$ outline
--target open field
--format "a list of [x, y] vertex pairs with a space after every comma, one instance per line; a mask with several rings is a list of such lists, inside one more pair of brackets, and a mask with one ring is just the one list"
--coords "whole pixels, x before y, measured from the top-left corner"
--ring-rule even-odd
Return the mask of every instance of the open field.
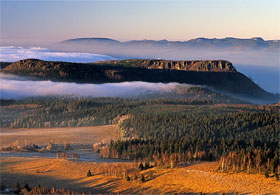
[[103, 126], [78, 127], [53, 128], [42, 128], [8, 129], [1, 129], [0, 132], [1, 138], [0, 146], [10, 145], [14, 141], [18, 140], [22, 142], [32, 143], [41, 145], [48, 144], [52, 139], [54, 143], [58, 144], [62, 144], [66, 142], [73, 144], [90, 144], [102, 142], [109, 143], [111, 139], [115, 139], [119, 137], [118, 136], [116, 125], [107, 125]]
[[[36, 144], [46, 148], [49, 142], [53, 143], [53, 147], [48, 150], [35, 150], [23, 152], [10, 152], [6, 150], [1, 154], [0, 163], [1, 184], [12, 188], [18, 180], [21, 185], [38, 186], [61, 188], [76, 192], [142, 194], [176, 193], [185, 194], [197, 194], [201, 193], [214, 194], [274, 194], [280, 194], [280, 182], [273, 177], [266, 179], [264, 173], [260, 174], [234, 173], [216, 173], [218, 162], [202, 162], [175, 168], [161, 167], [150, 168], [143, 171], [132, 169], [134, 162], [117, 159], [102, 159], [99, 154], [93, 152], [92, 144], [101, 142], [109, 143], [111, 139], [115, 140], [120, 138], [116, 125], [105, 125], [103, 126], [77, 127], [45, 128], [0, 129], [1, 147], [7, 146], [18, 140], [23, 144]], [[191, 113], [195, 109], [200, 108], [199, 113], [213, 112], [212, 118], [207, 118], [206, 114], [189, 119], [186, 115], [180, 115], [181, 111], [176, 111], [177, 107], [162, 105], [157, 109], [153, 106], [149, 106], [150, 112], [155, 113], [156, 109], [162, 114], [152, 115], [139, 114], [132, 120], [138, 129], [134, 129], [135, 133], [147, 135], [162, 126], [162, 131], [154, 135], [154, 139], [164, 143], [167, 137], [172, 137], [180, 142], [166, 142], [167, 145], [186, 145], [190, 152], [189, 145], [201, 145], [196, 142], [192, 143], [180, 141], [180, 137], [191, 138], [199, 136], [198, 132], [205, 127], [204, 121], [214, 124], [211, 128], [218, 129], [216, 134], [208, 134], [204, 131], [199, 132], [206, 135], [203, 139], [207, 141], [210, 136], [216, 136], [215, 140], [225, 139], [230, 140], [229, 136], [222, 136], [234, 132], [239, 132], [235, 129], [246, 130], [247, 136], [258, 141], [260, 133], [265, 133], [262, 140], [271, 146], [276, 155], [277, 145], [272, 141], [278, 135], [279, 125], [275, 119], [278, 115], [274, 113], [249, 113], [241, 113], [243, 108], [239, 107], [240, 111], [232, 113], [228, 110], [224, 110], [223, 105], [219, 105], [216, 110], [208, 110], [204, 107], [187, 107], [186, 113]], [[188, 129], [190, 124], [198, 118], [199, 119], [206, 117], [198, 123], [194, 123], [193, 134], [182, 131], [180, 135], [174, 134], [173, 124], [178, 124], [178, 129]], [[144, 146], [155, 145], [152, 141], [145, 143], [140, 141], [129, 149], [138, 148], [131, 153], [144, 151], [156, 151]], [[76, 161], [55, 158], [59, 152], [74, 153], [79, 155]], [[129, 154], [124, 146], [128, 145], [123, 140], [122, 150], [118, 150], [117, 145], [112, 143], [113, 147], [112, 154], [121, 152], [125, 155]], [[237, 121], [241, 124], [247, 124], [250, 119], [256, 127], [253, 132], [250, 128], [238, 128], [242, 125], [232, 123]], [[221, 141], [208, 143], [222, 151]], [[259, 128], [252, 118], [262, 122], [265, 127]], [[165, 166], [169, 166], [171, 157], [165, 156]], [[175, 107], [176, 114], [172, 114], [173, 110], [165, 114], [161, 113]], [[189, 153], [193, 156], [180, 162], [184, 162], [194, 159], [194, 154]], [[126, 173], [136, 181], [127, 181]], [[87, 173], [90, 168], [93, 177], [87, 177]], [[217, 116], [228, 123], [216, 121]], [[71, 149], [65, 149], [66, 142], [71, 145]], [[141, 182], [142, 173], [145, 178], [145, 182]], [[173, 152], [166, 149], [163, 154]], [[243, 137], [244, 143], [247, 143], [247, 138]], [[250, 157], [256, 159], [257, 153]], [[221, 115], [214, 116], [216, 111]], [[232, 142], [228, 142], [228, 146], [232, 146]], [[224, 129], [231, 129], [225, 133]], [[171, 134], [163, 134], [167, 131]], [[159, 143], [156, 147], [161, 148]], [[197, 161], [202, 158], [195, 158]], [[266, 153], [265, 149], [261, 152]]]
[[[99, 171], [105, 166], [110, 166], [110, 164], [106, 164], [87, 162], [76, 162], [59, 159], [49, 159], [9, 158], [1, 158], [1, 182], [8, 187], [14, 186], [17, 180], [22, 186], [27, 182], [30, 186], [39, 185], [60, 188], [65, 188], [70, 190], [82, 192], [105, 193], [152, 193], [202, 193], [217, 194], [226, 193], [230, 194], [236, 192], [240, 194], [280, 194], [280, 181], [276, 181], [274, 177], [266, 179], [264, 175], [240, 173], [218, 173], [214, 172], [217, 166], [217, 162], [204, 162], [192, 165], [172, 169], [168, 168], [154, 168], [143, 171], [139, 174], [146, 174], [149, 170], [153, 175], [153, 179], [147, 181], [143, 183], [132, 181], [129, 182], [121, 178], [116, 178], [112, 176], [105, 176]], [[89, 169], [92, 171], [93, 177], [87, 177], [86, 174]], [[128, 166], [132, 166], [132, 163], [122, 163], [122, 165]]]

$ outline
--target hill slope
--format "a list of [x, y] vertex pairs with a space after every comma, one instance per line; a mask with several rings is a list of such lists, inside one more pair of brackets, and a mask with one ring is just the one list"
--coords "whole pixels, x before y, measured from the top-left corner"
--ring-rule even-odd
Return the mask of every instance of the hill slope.
[[262, 89], [244, 75], [236, 71], [231, 63], [223, 60], [189, 61], [150, 60], [133, 60], [111, 61], [105, 61], [97, 63], [84, 64], [80, 63], [54, 62], [37, 60], [35, 59], [28, 59], [12, 63], [4, 68], [2, 71], [19, 75], [35, 76], [40, 78], [53, 80], [77, 82], [88, 83], [103, 83], [114, 82], [135, 81], [158, 82], [174, 82], [198, 85], [206, 85], [213, 89], [251, 98], [261, 99], [266, 98], [273, 102], [273, 101], [277, 102], [277, 98]]

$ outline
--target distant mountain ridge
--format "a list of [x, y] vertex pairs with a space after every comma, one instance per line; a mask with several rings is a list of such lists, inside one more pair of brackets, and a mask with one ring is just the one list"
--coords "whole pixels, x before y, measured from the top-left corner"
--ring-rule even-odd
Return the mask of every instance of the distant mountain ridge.
[[279, 58], [280, 40], [265, 40], [260, 37], [256, 37], [244, 39], [230, 37], [218, 39], [216, 38], [204, 38], [204, 37], [193, 39], [186, 41], [151, 40], [138, 40], [122, 41], [106, 38], [96, 38], [79, 38], [66, 40], [52, 46], [52, 50], [62, 51], [95, 53], [99, 54], [108, 55], [118, 59], [155, 59], [178, 60], [182, 60], [186, 59], [193, 60], [205, 60], [212, 59], [217, 60], [222, 59], [227, 60], [237, 65], [247, 65], [270, 66], [274, 67], [279, 66]]
[[147, 46], [176, 47], [180, 46], [183, 47], [198, 47], [221, 48], [250, 48], [252, 49], [279, 48], [280, 44], [280, 40], [265, 40], [260, 37], [255, 37], [248, 39], [244, 39], [229, 37], [224, 38], [220, 39], [214, 38], [208, 38], [200, 37], [202, 38], [191, 39], [187, 41], [179, 41], [157, 40], [134, 40], [126, 41], [122, 42], [117, 40], [106, 38], [91, 38], [80, 38], [70, 39], [60, 42], [60, 44], [74, 44], [72, 43], [79, 44], [112, 44], [116, 46]]
[[45, 61], [34, 59], [27, 59], [12, 63], [2, 69], [2, 72], [10, 73], [18, 75], [30, 76], [34, 76], [41, 79], [48, 79], [56, 81], [65, 81], [83, 83], [109, 83], [131, 81], [158, 82], [168, 83], [169, 82], [174, 82], [198, 85], [204, 85], [214, 89], [214, 90], [221, 91], [238, 96], [243, 96], [247, 98], [251, 98], [260, 100], [264, 102], [275, 102], [279, 101], [277, 97], [265, 91], [244, 75], [236, 71], [230, 62], [222, 60], [194, 61], [180, 61], [158, 60], [131, 60], [109, 61], [104, 61], [97, 63], [79, 63], [57, 62]]
[[121, 42], [113, 39], [107, 38], [77, 38], [75, 39], [69, 39], [61, 42], [61, 43], [74, 42], [85, 42], [92, 41], [102, 43], [119, 43]]

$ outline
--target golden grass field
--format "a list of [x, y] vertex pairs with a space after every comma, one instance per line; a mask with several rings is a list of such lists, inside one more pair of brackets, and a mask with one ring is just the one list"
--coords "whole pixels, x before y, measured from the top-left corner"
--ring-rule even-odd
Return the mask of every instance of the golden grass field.
[[1, 129], [0, 132], [1, 138], [0, 142], [0, 146], [10, 145], [14, 141], [18, 140], [22, 142], [32, 143], [42, 145], [49, 143], [51, 139], [57, 144], [62, 144], [66, 141], [72, 144], [90, 144], [102, 142], [109, 143], [111, 139], [115, 139], [119, 137], [117, 131], [117, 125], [106, 125], [104, 126], [77, 127], [53, 128], [40, 128], [18, 129]]
[[[7, 158], [1, 158], [1, 183], [7, 186], [14, 186], [17, 180], [23, 186], [26, 182], [31, 186], [35, 185], [48, 186], [54, 186], [57, 188], [64, 188], [75, 191], [82, 192], [105, 193], [143, 193], [147, 194], [156, 193], [199, 193], [201, 192], [209, 194], [235, 193], [242, 194], [280, 194], [280, 181], [276, 181], [274, 177], [266, 179], [264, 175], [240, 173], [220, 173], [214, 172], [217, 166], [217, 162], [203, 162], [183, 167], [170, 169], [171, 168], [154, 168], [141, 172], [144, 173], [151, 170], [153, 173], [154, 179], [141, 183], [133, 181], [129, 182], [121, 178], [116, 178], [112, 176], [104, 176], [98, 171], [102, 167], [111, 165], [107, 163], [76, 162], [60, 159], [52, 159], [16, 158], [11, 157]], [[85, 175], [90, 168], [94, 176], [88, 177]], [[133, 163], [126, 163], [127, 166], [131, 166]]]

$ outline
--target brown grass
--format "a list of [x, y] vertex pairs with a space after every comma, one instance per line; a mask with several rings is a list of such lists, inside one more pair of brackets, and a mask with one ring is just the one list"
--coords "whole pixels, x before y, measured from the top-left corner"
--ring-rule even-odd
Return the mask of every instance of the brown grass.
[[58, 144], [62, 144], [66, 141], [72, 144], [91, 144], [101, 142], [109, 143], [111, 139], [115, 139], [119, 137], [118, 136], [116, 125], [107, 125], [103, 126], [78, 127], [53, 128], [46, 128], [12, 129], [1, 129], [0, 132], [1, 139], [0, 146], [10, 145], [13, 141], [19, 140], [23, 142], [32, 143], [41, 145], [46, 144], [51, 140]]
[[[8, 158], [1, 158], [1, 182], [7, 186], [14, 186], [18, 180], [22, 185], [26, 183], [32, 186], [41, 184], [41, 186], [54, 186], [58, 188], [64, 188], [76, 191], [84, 192], [105, 193], [117, 192], [126, 193], [144, 193], [148, 194], [153, 193], [209, 193], [213, 194], [230, 193], [236, 192], [244, 194], [280, 194], [280, 181], [276, 181], [274, 177], [266, 179], [264, 175], [240, 173], [217, 173], [213, 171], [217, 166], [216, 162], [211, 163], [205, 162], [184, 167], [171, 169], [163, 168], [153, 168], [142, 172], [143, 174], [152, 169], [154, 178], [144, 183], [132, 182], [128, 182], [123, 179], [110, 176], [105, 176], [97, 171], [111, 164], [107, 164], [84, 162], [73, 162], [65, 160], [49, 159]], [[95, 176], [90, 177], [86, 177], [86, 173], [90, 169]], [[129, 162], [126, 166], [132, 166]]]
[[33, 108], [37, 108], [41, 107], [40, 105], [36, 104], [15, 104], [17, 105], [13, 105], [1, 106], [1, 109], [7, 109], [5, 108], [10, 109], [25, 109], [29, 108], [27, 109]]

